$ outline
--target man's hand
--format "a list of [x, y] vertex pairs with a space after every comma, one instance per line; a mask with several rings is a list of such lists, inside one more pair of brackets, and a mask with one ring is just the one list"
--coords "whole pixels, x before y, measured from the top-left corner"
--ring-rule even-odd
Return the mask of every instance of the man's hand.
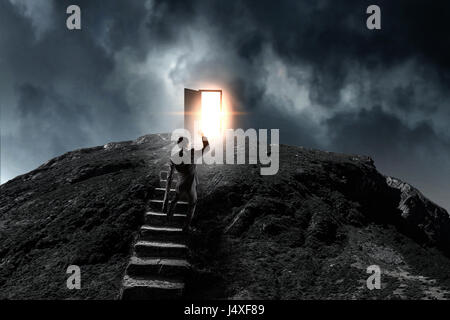
[[203, 137], [205, 137], [204, 132], [201, 130], [199, 130], [198, 133], [199, 134]]

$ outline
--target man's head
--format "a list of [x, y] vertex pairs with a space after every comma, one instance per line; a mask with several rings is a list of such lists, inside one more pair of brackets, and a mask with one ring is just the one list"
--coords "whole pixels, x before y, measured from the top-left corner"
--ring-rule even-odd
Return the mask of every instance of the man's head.
[[184, 137], [180, 136], [182, 137], [179, 137], [177, 143], [180, 148], [184, 149], [188, 147], [189, 142], [188, 138]]

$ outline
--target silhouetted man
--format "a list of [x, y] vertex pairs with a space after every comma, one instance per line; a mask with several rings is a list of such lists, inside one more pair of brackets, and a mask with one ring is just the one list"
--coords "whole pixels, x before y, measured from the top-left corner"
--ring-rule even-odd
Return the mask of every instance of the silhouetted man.
[[[181, 150], [177, 154], [173, 155], [170, 162], [172, 173], [174, 168], [178, 173], [178, 181], [176, 186], [175, 195], [170, 203], [167, 215], [170, 220], [176, 205], [181, 196], [187, 197], [188, 205], [188, 209], [186, 222], [182, 230], [186, 232], [189, 228], [195, 212], [197, 199], [197, 189], [198, 179], [196, 169], [196, 160], [201, 157], [207, 148], [209, 149], [209, 143], [206, 137], [202, 133], [202, 138], [203, 148], [200, 150], [195, 150], [194, 148], [188, 149], [189, 142], [186, 137], [180, 137], [177, 142], [177, 143]], [[181, 158], [189, 153], [190, 155], [190, 163], [183, 163], [177, 164], [173, 161], [175, 156]]]

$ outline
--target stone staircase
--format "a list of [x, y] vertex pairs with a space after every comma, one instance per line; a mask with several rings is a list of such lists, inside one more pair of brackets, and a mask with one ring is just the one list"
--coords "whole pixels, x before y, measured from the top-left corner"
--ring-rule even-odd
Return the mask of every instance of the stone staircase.
[[[141, 227], [138, 238], [133, 248], [133, 253], [125, 272], [120, 295], [120, 299], [126, 300], [159, 299], [176, 299], [182, 297], [185, 287], [185, 280], [191, 270], [191, 266], [187, 260], [188, 251], [186, 234], [181, 230], [186, 218], [187, 202], [178, 202], [173, 216], [169, 223], [165, 213], [161, 212], [169, 171], [160, 171], [160, 188], [156, 188], [155, 193], [159, 199], [150, 200], [151, 211], [145, 212], [145, 224]], [[171, 195], [176, 191], [172, 188], [177, 183], [174, 176], [170, 191]]]

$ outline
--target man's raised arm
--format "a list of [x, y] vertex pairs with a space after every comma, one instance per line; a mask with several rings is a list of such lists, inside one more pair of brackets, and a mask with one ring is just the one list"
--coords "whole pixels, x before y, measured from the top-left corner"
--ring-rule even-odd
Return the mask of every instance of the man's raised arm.
[[[202, 156], [205, 151], [208, 152], [210, 148], [209, 147], [209, 142], [206, 136], [202, 135], [202, 144], [203, 142], [202, 154]], [[207, 150], [206, 150], [207, 148], [209, 149]]]

